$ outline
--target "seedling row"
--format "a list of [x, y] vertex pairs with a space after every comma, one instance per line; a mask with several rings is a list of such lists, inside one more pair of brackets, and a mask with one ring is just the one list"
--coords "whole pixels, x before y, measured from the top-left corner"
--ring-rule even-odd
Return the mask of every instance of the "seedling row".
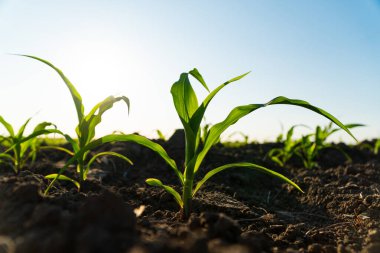
[[[338, 131], [344, 131], [356, 141], [350, 130], [357, 127], [364, 127], [364, 124], [344, 124], [326, 110], [311, 104], [306, 101], [279, 96], [265, 103], [255, 103], [237, 106], [227, 114], [224, 120], [214, 125], [208, 124], [202, 126], [206, 111], [215, 96], [225, 87], [245, 77], [249, 72], [231, 79], [211, 90], [199, 71], [195, 69], [181, 74], [179, 78], [172, 86], [170, 91], [172, 96], [174, 106], [185, 131], [185, 160], [183, 164], [179, 161], [175, 161], [160, 144], [138, 134], [111, 134], [96, 138], [96, 127], [101, 123], [103, 114], [112, 108], [115, 103], [124, 103], [126, 107], [125, 117], [129, 113], [130, 101], [126, 96], [109, 96], [97, 104], [87, 113], [80, 94], [75, 87], [60, 69], [44, 59], [32, 56], [23, 55], [48, 66], [60, 76], [67, 88], [72, 98], [76, 110], [77, 124], [75, 128], [76, 136], [71, 136], [61, 131], [52, 122], [43, 122], [36, 125], [31, 134], [25, 136], [25, 129], [29, 126], [30, 118], [17, 130], [0, 115], [0, 122], [8, 133], [0, 138], [3, 150], [0, 156], [1, 162], [10, 164], [16, 174], [25, 168], [27, 164], [34, 162], [40, 149], [50, 149], [65, 153], [70, 157], [63, 166], [54, 173], [45, 176], [50, 182], [44, 192], [47, 196], [58, 180], [69, 181], [80, 191], [82, 185], [87, 179], [88, 174], [96, 160], [104, 156], [112, 156], [122, 160], [132, 165], [134, 161], [125, 155], [112, 151], [93, 152], [106, 143], [121, 142], [128, 142], [138, 144], [155, 152], [167, 165], [169, 173], [174, 173], [179, 183], [175, 186], [165, 184], [165, 176], [152, 177], [146, 178], [146, 183], [151, 186], [160, 187], [173, 197], [173, 200], [177, 203], [183, 219], [189, 218], [192, 211], [192, 200], [208, 180], [218, 173], [235, 168], [242, 168], [259, 171], [282, 180], [302, 193], [302, 189], [296, 183], [282, 174], [260, 164], [244, 161], [225, 164], [210, 169], [204, 174], [198, 172], [203, 170], [204, 161], [212, 147], [220, 141], [220, 136], [231, 126], [244, 117], [262, 108], [275, 105], [292, 105], [316, 112], [316, 116], [328, 118], [332, 123], [324, 127], [318, 127], [311, 133], [296, 139], [293, 135], [296, 129], [307, 126], [301, 125], [293, 126], [285, 133], [280, 135], [277, 140], [282, 146], [274, 148], [265, 154], [265, 158], [269, 159], [275, 166], [285, 167], [289, 161], [295, 157], [302, 160], [304, 167], [311, 169], [318, 167], [317, 159], [321, 151], [328, 148], [338, 149], [349, 161], [351, 157], [337, 146], [327, 142], [327, 138]], [[194, 78], [209, 94], [200, 103], [190, 81], [190, 77]], [[48, 138], [53, 134], [65, 140], [70, 145], [41, 145], [41, 138]], [[366, 145], [375, 154], [379, 152], [380, 143], [378, 139], [374, 146]], [[75, 166], [75, 177], [69, 177], [66, 172], [71, 166]], [[245, 139], [248, 144], [248, 139], [244, 134], [240, 133]], [[158, 131], [161, 139], [165, 137]]]

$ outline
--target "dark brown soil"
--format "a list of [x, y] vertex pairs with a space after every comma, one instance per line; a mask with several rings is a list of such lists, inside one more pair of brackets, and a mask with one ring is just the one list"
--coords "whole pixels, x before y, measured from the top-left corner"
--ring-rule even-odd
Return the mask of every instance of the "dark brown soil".
[[[242, 169], [232, 169], [215, 176], [200, 191], [193, 202], [193, 213], [188, 221], [181, 221], [178, 207], [174, 200], [163, 190], [145, 185], [144, 180], [149, 177], [155, 177], [178, 189], [178, 181], [170, 169], [159, 157], [149, 150], [130, 143], [117, 143], [102, 146], [101, 150], [113, 150], [127, 155], [135, 164], [131, 166], [115, 158], [104, 158], [95, 165], [81, 191], [77, 191], [71, 183], [62, 182], [54, 187], [48, 197], [41, 194], [49, 182], [43, 176], [55, 171], [68, 158], [55, 151], [42, 151], [35, 163], [15, 176], [6, 166], [1, 166], [0, 179], [0, 252], [35, 253], [55, 253], [66, 252], [97, 253], [108, 252], [133, 253], [158, 252], [162, 253], [181, 252], [191, 253], [318, 252], [380, 252], [380, 159], [367, 150], [338, 144], [353, 158], [349, 164], [337, 150], [325, 150], [319, 159], [320, 167], [312, 170], [304, 169], [299, 161], [294, 160], [288, 168], [278, 168], [265, 159], [266, 152], [276, 144], [255, 144], [234, 148], [218, 145], [210, 153], [203, 165], [202, 174], [218, 165], [238, 161], [256, 162], [281, 172], [299, 184], [305, 193], [300, 193], [293, 188], [269, 176]], [[183, 163], [183, 145], [180, 136], [161, 143], [178, 164]]]

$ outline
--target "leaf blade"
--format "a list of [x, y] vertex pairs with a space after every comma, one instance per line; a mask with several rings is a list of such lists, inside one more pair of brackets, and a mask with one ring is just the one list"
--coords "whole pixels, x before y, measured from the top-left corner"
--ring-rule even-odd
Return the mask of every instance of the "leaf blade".
[[174, 198], [181, 208], [183, 208], [183, 202], [181, 197], [179, 193], [171, 187], [163, 184], [160, 180], [153, 178], [149, 178], [145, 180], [148, 185], [162, 188], [174, 197]]
[[79, 182], [71, 178], [61, 174], [54, 173], [52, 174], [46, 175], [45, 178], [47, 179], [60, 180], [72, 182], [78, 189], [78, 190], [80, 189], [80, 185]]
[[230, 168], [234, 168], [238, 167], [243, 168], [247, 168], [254, 169], [259, 171], [270, 175], [280, 179], [285, 182], [291, 185], [301, 192], [303, 192], [301, 188], [295, 183], [288, 178], [283, 175], [272, 170], [266, 168], [262, 166], [256, 164], [245, 162], [239, 162], [241, 163], [236, 163], [228, 164], [218, 167], [208, 172], [203, 178], [203, 179], [198, 182], [194, 190], [193, 191], [193, 197], [196, 193], [205, 182], [213, 176], [218, 173], [222, 171]]
[[79, 93], [74, 86], [70, 81], [63, 73], [63, 72], [51, 63], [43, 59], [39, 58], [35, 56], [27, 55], [20, 55], [18, 56], [22, 56], [37, 60], [47, 65], [56, 71], [61, 78], [63, 80], [70, 92], [75, 105], [79, 122], [81, 121], [84, 116], [84, 107], [82, 101], [82, 99]]

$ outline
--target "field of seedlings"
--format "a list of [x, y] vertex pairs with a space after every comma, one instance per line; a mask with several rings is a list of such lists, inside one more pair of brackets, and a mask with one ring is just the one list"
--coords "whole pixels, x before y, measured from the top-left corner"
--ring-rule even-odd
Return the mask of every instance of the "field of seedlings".
[[[233, 78], [216, 87], [209, 87], [197, 69], [181, 74], [170, 90], [175, 108], [183, 127], [167, 138], [158, 130], [159, 138], [153, 140], [138, 134], [116, 133], [98, 137], [95, 128], [101, 123], [103, 114], [112, 108], [115, 103], [125, 103], [127, 116], [131, 102], [124, 96], [109, 96], [94, 106], [87, 114], [80, 93], [59, 68], [47, 61], [33, 56], [24, 56], [44, 65], [59, 75], [73, 100], [77, 115], [76, 136], [71, 136], [58, 129], [54, 122], [37, 123], [32, 129], [33, 119], [28, 119], [17, 129], [6, 119], [0, 116], [3, 135], [0, 140], [0, 253], [58, 253], [62, 252], [99, 253], [103, 252], [128, 253], [208, 253], [303, 252], [380, 252], [380, 140], [356, 141], [351, 129], [367, 127], [359, 122], [343, 123], [327, 111], [302, 100], [280, 96], [264, 103], [241, 105], [226, 113], [226, 119], [214, 125], [203, 124], [205, 112], [215, 96], [226, 86], [245, 77], [248, 73]], [[250, 142], [244, 133], [237, 133], [244, 137], [242, 142], [221, 142], [221, 135], [231, 126], [244, 117], [254, 117], [255, 111], [273, 105], [291, 105], [313, 111], [315, 116], [329, 119], [331, 124], [312, 129], [302, 124], [294, 126], [278, 135], [277, 142], [269, 143]], [[338, 132], [346, 133], [356, 144], [331, 143], [328, 138]], [[189, 77], [196, 81], [209, 92], [205, 99], [199, 103]], [[307, 128], [310, 133], [296, 138], [299, 128]]]

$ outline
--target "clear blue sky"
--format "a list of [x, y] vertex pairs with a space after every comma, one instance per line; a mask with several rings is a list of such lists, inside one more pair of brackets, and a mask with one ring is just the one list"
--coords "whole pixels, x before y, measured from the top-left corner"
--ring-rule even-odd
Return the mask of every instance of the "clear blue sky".
[[[380, 137], [380, 2], [373, 0], [336, 0], [306, 1], [302, 0], [234, 1], [112, 1], [100, 0], [84, 1], [0, 0], [0, 114], [17, 127], [30, 116], [34, 116], [33, 125], [45, 120], [54, 122], [65, 132], [73, 134], [76, 123], [76, 114], [69, 92], [56, 74], [46, 66], [32, 60], [7, 54], [14, 53], [35, 55], [48, 60], [63, 70], [82, 95], [86, 111], [108, 95], [127, 95], [131, 100], [131, 111], [129, 117], [125, 106], [120, 104], [107, 113], [97, 135], [106, 134], [118, 129], [126, 133], [137, 132], [153, 137], [157, 128], [169, 136], [175, 128], [181, 127], [172, 103], [170, 88], [181, 73], [197, 67], [212, 88], [229, 79], [250, 70], [252, 74], [227, 88], [213, 101], [206, 116], [207, 123], [216, 123], [222, 120], [233, 107], [244, 104], [265, 102], [279, 95], [306, 100], [329, 111], [345, 123], [360, 122], [369, 126], [353, 131], [359, 139]], [[234, 126], [228, 133], [238, 130], [250, 135], [251, 139], [272, 140], [281, 130], [281, 123], [286, 128], [294, 124], [304, 123], [312, 127], [329, 123], [324, 118], [306, 110], [290, 106], [272, 106], [252, 114]], [[194, 81], [195, 88], [203, 97], [206, 93]], [[335, 138], [349, 140], [345, 134]]]

